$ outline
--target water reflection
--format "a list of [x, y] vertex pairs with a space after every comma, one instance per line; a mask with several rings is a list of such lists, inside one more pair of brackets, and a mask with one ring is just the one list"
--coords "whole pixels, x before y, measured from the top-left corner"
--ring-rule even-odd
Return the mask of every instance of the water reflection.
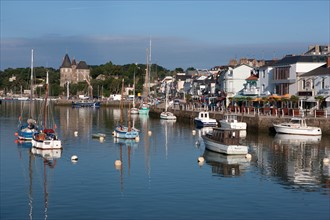
[[323, 163], [323, 158], [330, 157], [329, 147], [326, 147], [326, 142], [321, 142], [321, 137], [317, 136], [310, 136], [282, 135], [278, 134], [275, 136], [263, 136], [262, 139], [254, 143], [249, 140], [250, 144], [250, 148], [253, 152], [253, 158], [261, 174], [268, 177], [275, 177], [278, 179], [279, 183], [290, 189], [298, 189], [306, 191], [322, 191], [323, 193], [330, 194], [329, 189], [323, 192], [322, 188], [330, 188], [330, 172], [329, 165]]
[[[42, 215], [44, 219], [48, 219], [49, 207], [49, 186], [53, 181], [54, 174], [53, 173], [57, 163], [57, 159], [61, 158], [62, 154], [62, 149], [44, 150], [37, 149], [32, 147], [28, 147], [31, 142], [19, 142], [18, 145], [18, 149], [20, 156], [20, 160], [24, 171], [28, 168], [28, 203], [29, 209], [28, 218], [32, 220], [36, 215], [38, 220]], [[34, 194], [37, 194], [33, 191], [39, 192], [39, 191], [43, 192], [43, 210], [39, 210], [38, 198], [34, 198]], [[40, 186], [42, 189], [41, 191]]]
[[281, 145], [296, 146], [304, 145], [309, 144], [319, 144], [321, 141], [321, 135], [314, 136], [300, 135], [281, 134], [276, 134], [274, 138], [274, 143], [277, 143]]
[[203, 155], [206, 161], [206, 163], [212, 166], [212, 173], [219, 174], [224, 177], [239, 176], [240, 176], [244, 169], [250, 164], [249, 160], [244, 156], [246, 155], [226, 155], [219, 153], [213, 152], [206, 149], [205, 150]]

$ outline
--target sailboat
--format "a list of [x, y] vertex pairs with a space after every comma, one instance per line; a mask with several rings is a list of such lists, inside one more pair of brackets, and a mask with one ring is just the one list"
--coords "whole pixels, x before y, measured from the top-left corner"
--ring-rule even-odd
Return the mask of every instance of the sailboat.
[[165, 87], [166, 92], [165, 105], [165, 111], [160, 114], [160, 118], [162, 119], [169, 120], [175, 120], [177, 119], [175, 115], [171, 112], [170, 112], [166, 109], [168, 109], [168, 89], [169, 91], [168, 87], [167, 82], [165, 85], [166, 89]]
[[130, 110], [130, 113], [133, 114], [139, 114], [139, 109], [135, 107], [135, 69], [134, 72], [134, 77], [133, 82], [134, 80], [133, 89], [134, 87], [133, 92], [134, 92], [133, 95], [134, 93], [133, 100], [133, 106]]
[[131, 126], [130, 123], [131, 118], [130, 115], [130, 111], [128, 111], [128, 125], [127, 127], [123, 125], [123, 103], [124, 85], [124, 78], [122, 81], [122, 89], [120, 105], [120, 123], [115, 129], [113, 133], [113, 135], [115, 138], [134, 139], [138, 138], [139, 136], [139, 130]]
[[149, 74], [150, 69], [148, 61], [148, 48], [147, 50], [147, 56], [146, 73], [144, 86], [144, 90], [143, 93], [144, 99], [141, 105], [139, 110], [139, 114], [144, 115], [149, 115], [149, 109], [150, 111], [148, 102], [149, 94]]
[[19, 140], [32, 140], [32, 135], [37, 131], [36, 120], [32, 118], [32, 111], [33, 91], [33, 50], [32, 48], [31, 55], [31, 77], [30, 88], [29, 113], [29, 117], [25, 123], [22, 123], [22, 115], [19, 116], [18, 132], [17, 130], [16, 135], [17, 136]]
[[38, 149], [50, 150], [51, 149], [58, 149], [62, 148], [61, 141], [58, 137], [55, 131], [56, 127], [56, 125], [54, 122], [53, 128], [47, 126], [51, 125], [50, 124], [48, 114], [49, 110], [48, 95], [48, 90], [49, 82], [48, 77], [48, 73], [47, 71], [46, 78], [46, 82], [45, 97], [43, 109], [43, 118], [41, 121], [42, 123], [40, 127], [37, 132], [34, 133], [32, 137], [32, 146]]

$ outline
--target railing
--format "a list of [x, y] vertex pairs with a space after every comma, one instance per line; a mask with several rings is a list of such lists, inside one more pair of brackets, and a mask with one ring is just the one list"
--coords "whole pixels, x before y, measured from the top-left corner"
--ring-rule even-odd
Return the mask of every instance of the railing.
[[312, 118], [310, 117], [318, 118], [323, 117], [327, 118], [329, 113], [325, 110], [312, 110], [312, 114], [308, 114], [306, 109], [302, 110], [303, 109], [281, 108], [271, 108], [267, 107], [263, 108], [251, 107], [245, 107], [233, 106], [229, 108], [213, 106], [214, 107], [203, 106], [199, 104], [193, 103], [195, 104], [181, 104], [174, 107], [172, 108], [176, 110], [193, 111], [206, 111], [223, 113], [230, 113], [246, 115], [262, 116], [281, 117], [292, 116], [290, 117], [301, 116]]

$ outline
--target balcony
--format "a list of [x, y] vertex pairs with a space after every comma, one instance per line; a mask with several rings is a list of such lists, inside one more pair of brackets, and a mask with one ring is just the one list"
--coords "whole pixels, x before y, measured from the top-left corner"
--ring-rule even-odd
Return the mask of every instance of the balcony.
[[243, 89], [243, 95], [259, 95], [260, 93], [260, 88], [258, 87], [253, 87], [249, 88]]

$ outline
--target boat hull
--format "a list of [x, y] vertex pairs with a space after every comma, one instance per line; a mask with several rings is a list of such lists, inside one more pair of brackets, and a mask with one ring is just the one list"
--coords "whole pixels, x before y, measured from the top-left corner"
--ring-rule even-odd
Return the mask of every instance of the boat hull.
[[149, 108], [140, 108], [142, 109], [138, 109], [140, 110], [138, 111], [140, 115], [149, 115]]
[[234, 155], [247, 154], [248, 152], [248, 147], [244, 145], [226, 145], [213, 140], [205, 135], [202, 136], [205, 144], [205, 148], [211, 151], [225, 154], [230, 155]]
[[29, 127], [30, 126], [26, 124], [26, 125], [19, 126], [21, 127], [18, 129], [17, 136], [19, 140], [30, 140], [28, 141], [32, 140], [33, 136], [34, 133], [38, 131], [37, 130], [34, 126], [33, 128]]
[[60, 149], [62, 148], [61, 141], [62, 140], [37, 140], [33, 138], [32, 141], [32, 146], [38, 149], [42, 149], [46, 150], [53, 149]]
[[101, 103], [99, 102], [74, 102], [74, 100], [72, 103], [72, 107], [78, 108], [83, 107], [100, 107]]
[[204, 120], [195, 118], [194, 120], [196, 127], [215, 127], [217, 126], [217, 122], [214, 118], [214, 120]]
[[273, 124], [274, 128], [277, 133], [289, 134], [302, 135], [321, 135], [322, 133], [321, 129], [317, 127], [292, 127], [279, 124]]
[[177, 118], [173, 113], [169, 112], [162, 112], [160, 115], [160, 119], [169, 120], [176, 120]]
[[130, 113], [133, 114], [139, 114], [139, 109], [135, 108], [131, 108]]
[[133, 127], [131, 131], [128, 131], [128, 128], [123, 126], [117, 126], [114, 131], [113, 134], [113, 135], [115, 138], [130, 139], [134, 139], [138, 137], [139, 137], [139, 132], [136, 128], [135, 130]]

